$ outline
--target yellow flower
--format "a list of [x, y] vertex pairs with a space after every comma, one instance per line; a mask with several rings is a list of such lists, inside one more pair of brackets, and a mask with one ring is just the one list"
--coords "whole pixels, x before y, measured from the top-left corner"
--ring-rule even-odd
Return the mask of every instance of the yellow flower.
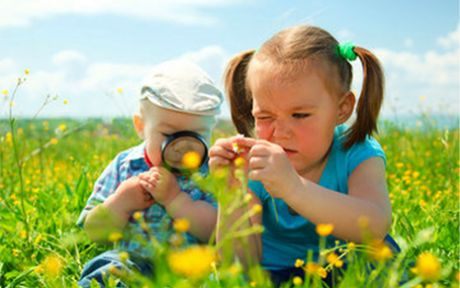
[[123, 237], [123, 235], [119, 232], [113, 232], [108, 236], [108, 240], [111, 242], [116, 242], [120, 241]]
[[293, 281], [293, 283], [295, 286], [299, 286], [303, 284], [303, 281], [301, 277], [297, 276], [295, 276], [292, 281]]
[[66, 99], [64, 99], [63, 102], [64, 105], [66, 105], [70, 102]]
[[24, 72], [25, 75], [29, 75], [30, 74], [30, 70], [29, 69], [25, 69]]
[[316, 227], [316, 233], [321, 236], [325, 237], [331, 234], [334, 228], [333, 224], [318, 224]]
[[122, 94], [123, 92], [123, 88], [121, 87], [119, 87], [116, 89], [117, 93]]
[[333, 265], [338, 268], [342, 267], [343, 266], [343, 262], [339, 257], [338, 255], [333, 252], [327, 255], [326, 260], [328, 263]]
[[39, 266], [36, 271], [45, 274], [47, 277], [52, 278], [59, 276], [62, 270], [63, 266], [64, 266], [62, 261], [58, 256], [54, 255], [48, 255]]
[[27, 238], [27, 232], [25, 230], [21, 230], [19, 234], [20, 238], [24, 239]]
[[262, 206], [260, 204], [256, 204], [254, 205], [253, 205], [251, 209], [252, 213], [257, 214], [261, 212], [262, 210]]
[[55, 145], [58, 143], [58, 139], [57, 138], [53, 138], [50, 140], [50, 144]]
[[245, 159], [242, 157], [237, 157], [234, 161], [235, 167], [239, 168], [243, 167], [245, 163]]
[[347, 245], [348, 250], [350, 250], [350, 251], [355, 249], [356, 248], [356, 244], [353, 242], [348, 242]]
[[193, 151], [188, 151], [190, 152], [186, 152], [183, 156], [182, 161], [183, 166], [188, 169], [195, 169], [199, 167], [201, 163], [201, 158], [199, 154], [197, 152]]
[[9, 94], [9, 91], [7, 89], [3, 89], [2, 92], [2, 96], [3, 94], [6, 98]]
[[136, 211], [133, 215], [133, 219], [137, 221], [138, 221], [143, 217], [143, 213], [139, 211]]
[[123, 263], [127, 263], [126, 262], [129, 258], [129, 254], [127, 252], [123, 251], [119, 253], [119, 257], [121, 262]]
[[180, 233], [184, 233], [188, 231], [190, 227], [190, 223], [188, 219], [184, 218], [179, 218], [175, 220], [173, 226], [175, 230], [176, 231]]
[[62, 131], [66, 130], [67, 127], [66, 124], [62, 124], [64, 123], [61, 124], [58, 126], [58, 130], [62, 132]]
[[302, 267], [304, 265], [304, 261], [300, 259], [296, 259], [295, 263], [295, 267], [298, 268]]
[[11, 132], [7, 132], [5, 136], [5, 139], [6, 143], [11, 144], [13, 140], [12, 134]]
[[393, 257], [393, 253], [391, 250], [383, 241], [379, 240], [375, 240], [370, 243], [370, 256], [376, 260], [379, 261], [385, 261]]
[[439, 259], [434, 255], [428, 252], [424, 252], [418, 256], [416, 262], [416, 267], [412, 271], [424, 280], [432, 281], [436, 281], [440, 278], [441, 270], [441, 265]]
[[209, 274], [212, 268], [211, 264], [216, 261], [216, 255], [215, 250], [208, 246], [203, 246], [195, 245], [183, 250], [171, 252], [168, 256], [168, 263], [173, 272], [188, 277], [195, 279], [201, 278]]
[[312, 262], [308, 262], [304, 267], [304, 270], [307, 274], [312, 275], [316, 275], [322, 277], [320, 278], [325, 278], [327, 277], [327, 273], [326, 270], [317, 263]]

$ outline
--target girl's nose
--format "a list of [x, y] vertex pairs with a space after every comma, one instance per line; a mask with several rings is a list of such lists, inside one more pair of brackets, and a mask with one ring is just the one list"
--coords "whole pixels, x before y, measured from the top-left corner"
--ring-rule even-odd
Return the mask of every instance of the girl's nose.
[[272, 136], [275, 138], [285, 138], [290, 137], [290, 130], [287, 124], [283, 121], [278, 119], [278, 120], [275, 121], [273, 127]]

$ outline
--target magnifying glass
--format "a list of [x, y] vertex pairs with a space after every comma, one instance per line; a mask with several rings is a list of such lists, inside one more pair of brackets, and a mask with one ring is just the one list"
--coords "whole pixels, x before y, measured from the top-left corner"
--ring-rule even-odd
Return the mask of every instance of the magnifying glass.
[[178, 173], [185, 172], [190, 170], [190, 164], [183, 160], [188, 156], [193, 157], [193, 161], [196, 161], [196, 169], [200, 168], [207, 161], [208, 155], [208, 149], [204, 138], [198, 133], [191, 131], [179, 131], [168, 136], [163, 142], [161, 146], [162, 156], [162, 160], [165, 166], [173, 172]]

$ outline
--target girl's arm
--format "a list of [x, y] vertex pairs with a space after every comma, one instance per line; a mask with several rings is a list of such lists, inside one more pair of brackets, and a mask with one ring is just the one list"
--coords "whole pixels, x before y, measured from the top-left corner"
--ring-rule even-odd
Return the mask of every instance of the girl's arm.
[[364, 161], [355, 169], [349, 178], [348, 183], [348, 195], [343, 194], [327, 189], [316, 184], [299, 176], [298, 185], [290, 185], [291, 190], [284, 193], [284, 201], [298, 213], [316, 224], [333, 224], [334, 228], [333, 235], [339, 238], [350, 241], [358, 242], [363, 242], [363, 224], [366, 224], [368, 230], [374, 238], [383, 239], [387, 233], [391, 225], [391, 206], [388, 194], [385, 178], [385, 167], [382, 159], [375, 157]]
[[[243, 239], [240, 238], [233, 241], [233, 248], [237, 257], [246, 268], [255, 264], [259, 264], [262, 258], [262, 242], [260, 233], [254, 233]], [[226, 227], [221, 227], [221, 223], [218, 223], [217, 238], [217, 243], [223, 242], [221, 241], [228, 236], [232, 236], [227, 233], [231, 228], [231, 224], [235, 223], [239, 218], [257, 205], [262, 208], [259, 198], [251, 191], [247, 191], [252, 195], [252, 197], [246, 208], [241, 208], [236, 210], [230, 215], [226, 217]], [[255, 225], [262, 225], [262, 220], [261, 216], [264, 211], [260, 211], [248, 219], [248, 221], [241, 226], [241, 229], [246, 229]], [[219, 206], [219, 215], [218, 220], [222, 220], [222, 216], [220, 215], [223, 211], [221, 206]]]

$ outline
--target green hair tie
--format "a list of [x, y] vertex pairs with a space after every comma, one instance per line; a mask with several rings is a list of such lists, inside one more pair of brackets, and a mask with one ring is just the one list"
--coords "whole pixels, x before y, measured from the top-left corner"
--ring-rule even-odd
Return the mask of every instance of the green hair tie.
[[338, 52], [340, 56], [347, 60], [352, 61], [356, 59], [357, 58], [357, 54], [354, 52], [354, 48], [355, 46], [353, 43], [349, 42], [344, 42], [346, 43], [339, 44], [338, 47]]

